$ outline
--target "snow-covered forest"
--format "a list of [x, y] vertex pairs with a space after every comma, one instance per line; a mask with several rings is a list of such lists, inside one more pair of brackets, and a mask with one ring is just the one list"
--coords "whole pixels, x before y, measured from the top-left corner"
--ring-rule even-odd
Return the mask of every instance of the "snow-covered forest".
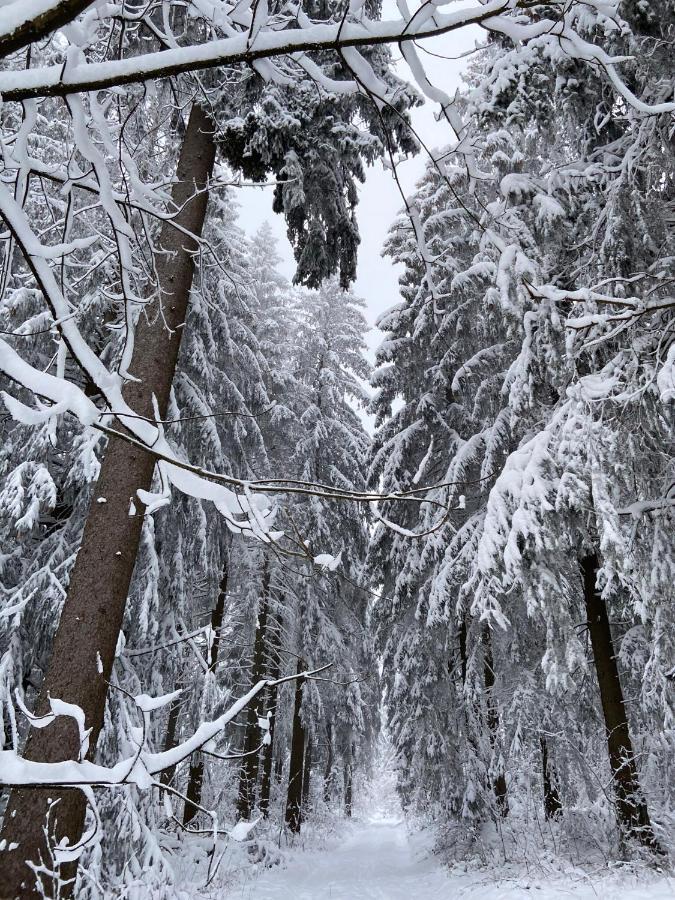
[[[671, 0], [494, 0], [300, 0], [5, 0], [0, 9], [0, 816], [0, 899], [20, 898], [391, 898], [517, 898], [534, 886], [542, 897], [675, 897], [671, 872], [675, 843], [675, 14]], [[399, 274], [399, 296], [386, 297], [375, 360], [367, 353], [368, 303], [353, 290], [360, 244], [374, 212], [357, 201], [371, 166], [386, 170], [399, 207], [381, 252]], [[294, 256], [295, 277], [288, 280], [272, 227], [244, 228], [250, 185], [264, 185]], [[474, 29], [458, 89], [442, 74], [444, 40]], [[432, 148], [414, 124], [424, 104], [444, 127], [444, 146]], [[409, 191], [400, 167], [414, 156], [424, 161], [424, 175]]]

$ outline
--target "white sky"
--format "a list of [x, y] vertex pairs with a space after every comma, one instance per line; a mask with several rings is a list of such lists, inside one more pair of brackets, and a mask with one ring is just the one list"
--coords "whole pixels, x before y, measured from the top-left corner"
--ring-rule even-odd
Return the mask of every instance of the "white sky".
[[[382, 333], [373, 326], [380, 314], [399, 302], [397, 267], [389, 260], [381, 257], [381, 249], [389, 228], [402, 205], [402, 200], [391, 174], [377, 164], [367, 170], [365, 183], [359, 186], [360, 199], [356, 212], [361, 239], [358, 255], [357, 276], [353, 291], [367, 302], [366, 315], [371, 328], [367, 336], [370, 359], [374, 362], [374, 351], [382, 340]], [[272, 212], [272, 188], [241, 188], [237, 193], [240, 207], [240, 224], [250, 235], [267, 219], [278, 241], [278, 248], [283, 260], [283, 274], [292, 279], [295, 268], [291, 249], [286, 237], [284, 218]], [[432, 83], [451, 95], [461, 86], [461, 74], [467, 64], [467, 59], [440, 59], [419, 48], [418, 53]], [[454, 139], [446, 122], [436, 122], [434, 115], [434, 104], [428, 103], [412, 112], [413, 125], [422, 139], [432, 150], [443, 146]], [[473, 48], [485, 35], [478, 26], [472, 26], [423, 43], [424, 48], [446, 57], [456, 57]], [[399, 165], [399, 175], [405, 192], [409, 194], [424, 171], [425, 155], [423, 151], [416, 157]], [[407, 65], [400, 60], [398, 49], [393, 47], [399, 76], [412, 82]], [[398, 17], [394, 0], [384, 0], [383, 19]]]

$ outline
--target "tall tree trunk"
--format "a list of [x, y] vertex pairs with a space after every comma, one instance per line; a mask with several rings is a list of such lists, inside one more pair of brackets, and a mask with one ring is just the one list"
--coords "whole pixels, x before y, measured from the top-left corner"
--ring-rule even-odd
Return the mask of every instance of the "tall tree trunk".
[[614, 649], [606, 605], [596, 586], [597, 575], [600, 564], [597, 554], [588, 554], [581, 562], [586, 613], [606, 730], [610, 766], [612, 773], [617, 821], [622, 838], [635, 838], [646, 846], [658, 851], [662, 850], [654, 835], [645, 801], [641, 790], [635, 757], [633, 751], [620, 679]]
[[[494, 750], [497, 744], [499, 725], [499, 711], [494, 695], [495, 676], [491, 637], [489, 627], [485, 625], [482, 632], [482, 637], [484, 653], [484, 679], [486, 695], [487, 715], [487, 721], [491, 744]], [[499, 814], [503, 817], [507, 817], [509, 810], [508, 795], [505, 774], [502, 770], [494, 776], [493, 789]]]
[[277, 784], [281, 784], [283, 780], [284, 756], [283, 748], [278, 747], [274, 757], [274, 776]]
[[188, 782], [185, 794], [186, 800], [183, 812], [183, 826], [187, 827], [199, 812], [200, 808], [204, 774], [204, 762], [201, 754], [195, 753], [191, 758], [189, 771]]
[[344, 762], [344, 803], [345, 815], [348, 819], [352, 817], [353, 803], [353, 748], [350, 740]]
[[224, 616], [228, 593], [230, 543], [228, 539], [227, 545], [224, 551], [224, 560], [222, 568], [218, 595], [216, 603], [212, 612], [211, 621], [211, 629], [213, 637], [208, 657], [208, 661], [209, 669], [213, 670], [217, 664], [219, 656], [219, 650], [221, 642]]
[[[241, 764], [237, 807], [240, 818], [247, 820], [251, 818], [255, 806], [257, 781], [259, 766], [259, 753], [255, 750], [260, 745], [261, 731], [258, 725], [258, 706], [252, 702], [248, 707], [243, 753], [245, 754]], [[270, 578], [269, 567], [265, 564], [263, 574], [261, 595], [255, 633], [251, 675], [251, 686], [265, 678], [265, 667], [267, 644], [267, 623], [269, 604], [269, 582]]]
[[302, 794], [302, 817], [305, 818], [309, 805], [313, 748], [312, 735], [310, 730], [308, 735], [306, 747], [303, 771]]
[[[291, 745], [287, 799], [285, 815], [285, 822], [293, 833], [299, 833], [301, 829], [302, 797], [302, 787], [304, 764], [305, 730], [301, 714], [303, 694], [303, 680], [299, 678], [296, 683]], [[297, 667], [298, 675], [304, 671], [305, 667], [302, 660], [298, 660]]]
[[[221, 639], [221, 634], [227, 598], [229, 571], [229, 551], [226, 547], [217, 600], [212, 612], [211, 621], [212, 639], [207, 658], [209, 674], [205, 677], [213, 677], [213, 673], [217, 664]], [[202, 753], [198, 752], [193, 754], [191, 758], [186, 793], [187, 801], [184, 806], [183, 819], [183, 825], [187, 826], [199, 811], [202, 793], [204, 774], [204, 759]]]
[[[272, 775], [275, 747], [274, 741], [278, 699], [278, 686], [274, 685], [269, 687], [268, 692], [269, 734], [269, 743], [263, 748], [263, 758], [259, 805], [260, 811], [264, 818], [268, 818], [270, 799]], [[279, 650], [280, 637], [279, 633], [281, 625], [279, 619], [275, 616], [270, 632], [270, 665], [269, 674], [270, 680], [274, 681], [279, 678], [281, 669], [281, 660]]]
[[[129, 516], [130, 499], [139, 488], [149, 490], [154, 468], [153, 455], [120, 439], [111, 438], [105, 453], [54, 641], [51, 659], [36, 707], [36, 714], [44, 714], [49, 708], [49, 696], [81, 706], [91, 731], [88, 758], [93, 759], [103, 721], [108, 684], [141, 535], [143, 515]], [[158, 242], [164, 250], [156, 259], [164, 321], [149, 322], [141, 315], [136, 331], [132, 371], [139, 380], [127, 383], [124, 396], [136, 413], [154, 419], [152, 399], [155, 395], [161, 417], [165, 415], [179, 350], [193, 278], [196, 241], [188, 234], [165, 222]], [[11, 849], [0, 853], [0, 890], [2, 898], [26, 898], [40, 896], [28, 859], [53, 867], [49, 846], [64, 839], [75, 845], [82, 835], [86, 807], [84, 794], [76, 789], [46, 789], [22, 788], [11, 792], [0, 838]], [[215, 156], [213, 125], [203, 109], [194, 104], [184, 137], [171, 198], [176, 211], [173, 221], [188, 233], [201, 234], [208, 200], [207, 187]], [[59, 717], [45, 729], [30, 729], [24, 753], [26, 760], [53, 762], [79, 758], [80, 738], [72, 718]], [[68, 878], [70, 887], [60, 887], [62, 897], [73, 887], [77, 862], [61, 866], [61, 878]], [[52, 896], [57, 888], [48, 874], [41, 878], [46, 896]], [[49, 810], [49, 841], [43, 833]]]
[[333, 782], [334, 753], [333, 748], [333, 727], [331, 722], [327, 722], [327, 751], [326, 764], [324, 776], [324, 790], [323, 794], [325, 803], [329, 804], [332, 796]]
[[547, 741], [542, 734], [540, 740], [543, 779], [544, 799], [544, 810], [546, 819], [555, 819], [562, 811], [562, 804], [558, 790], [555, 781], [555, 774], [553, 765], [549, 758]]
[[458, 634], [460, 658], [462, 683], [463, 689], [466, 685], [468, 664], [467, 649], [467, 625], [465, 616], [462, 613], [462, 618], [459, 625]]
[[[179, 695], [170, 703], [167, 725], [163, 750], [165, 752], [176, 746], [177, 742], [176, 736], [181, 707], [183, 700]], [[176, 767], [172, 766], [162, 771], [160, 775], [160, 782], [165, 785], [169, 785], [173, 780]]]
[[270, 801], [272, 776], [272, 771], [274, 759], [274, 742], [276, 713], [277, 691], [276, 687], [270, 689], [269, 718], [269, 743], [263, 748], [262, 773], [261, 778], [259, 808], [264, 818], [268, 818]]

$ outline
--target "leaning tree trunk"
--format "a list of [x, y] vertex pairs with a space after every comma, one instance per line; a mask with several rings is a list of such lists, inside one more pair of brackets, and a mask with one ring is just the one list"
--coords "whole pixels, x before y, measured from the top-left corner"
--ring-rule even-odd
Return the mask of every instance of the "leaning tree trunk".
[[[218, 661], [221, 634], [227, 597], [229, 572], [229, 555], [226, 549], [217, 599], [212, 612], [211, 623], [212, 639], [207, 658], [208, 670], [208, 677], [212, 677]], [[183, 825], [187, 826], [200, 809], [204, 774], [204, 760], [201, 752], [195, 752], [191, 758], [183, 817]]]
[[[487, 721], [491, 745], [494, 749], [497, 745], [499, 725], [499, 714], [497, 705], [494, 695], [495, 678], [491, 636], [488, 626], [484, 625], [482, 635], [484, 654], [484, 679], [486, 695], [487, 713]], [[503, 817], [508, 816], [509, 808], [507, 786], [504, 772], [500, 770], [496, 775], [493, 782], [493, 789], [499, 814]]]
[[[305, 730], [302, 720], [303, 679], [298, 678], [296, 684], [289, 769], [289, 774], [285, 820], [292, 833], [299, 833], [301, 829], [302, 811], [302, 788], [304, 764]], [[304, 671], [305, 667], [302, 660], [298, 660], [297, 667], [298, 676]]]
[[654, 850], [660, 850], [652, 828], [646, 804], [641, 790], [635, 757], [633, 752], [622, 689], [613, 644], [606, 604], [596, 586], [599, 561], [597, 554], [590, 554], [581, 560], [585, 605], [591, 642], [607, 736], [608, 752], [614, 790], [617, 821], [622, 838], [633, 838]]
[[[140, 489], [150, 490], [154, 466], [153, 455], [121, 439], [111, 437], [101, 467], [53, 645], [51, 658], [36, 706], [38, 716], [49, 710], [49, 696], [80, 706], [91, 729], [88, 758], [93, 759], [104, 715], [108, 685], [141, 534], [143, 515], [129, 516], [130, 499]], [[165, 222], [158, 242], [164, 251], [155, 258], [163, 316], [151, 324], [142, 315], [137, 326], [132, 369], [138, 380], [127, 383], [124, 396], [136, 413], [154, 419], [152, 397], [156, 397], [160, 416], [165, 416], [193, 279], [196, 242], [189, 234], [201, 234], [207, 205], [207, 188], [215, 157], [213, 125], [203, 109], [194, 104], [184, 137], [172, 197], [175, 227]], [[53, 869], [50, 846], [65, 839], [73, 846], [81, 838], [86, 809], [85, 795], [77, 789], [17, 788], [10, 795], [0, 839], [8, 849], [0, 854], [0, 897], [5, 898], [51, 896], [58, 889], [61, 897], [72, 891], [78, 862], [61, 866], [61, 876], [69, 883], [58, 888], [50, 874], [40, 875], [44, 892], [38, 890], [35, 876], [26, 859]], [[30, 730], [23, 755], [30, 761], [57, 762], [80, 757], [80, 737], [72, 718], [60, 716], [47, 728]], [[49, 810], [49, 839], [44, 835]]]
[[[260, 743], [261, 732], [258, 723], [258, 707], [254, 702], [248, 705], [243, 754], [239, 782], [237, 807], [240, 818], [247, 820], [251, 818], [255, 806], [257, 781], [259, 766], [259, 754], [257, 750]], [[265, 666], [267, 642], [267, 622], [269, 602], [269, 587], [270, 575], [267, 563], [263, 573], [262, 590], [255, 634], [251, 676], [251, 687], [265, 678]]]
[[545, 737], [541, 734], [540, 742], [544, 796], [544, 807], [545, 817], [547, 820], [554, 819], [562, 812], [562, 804], [556, 783], [554, 766], [549, 758], [548, 745]]

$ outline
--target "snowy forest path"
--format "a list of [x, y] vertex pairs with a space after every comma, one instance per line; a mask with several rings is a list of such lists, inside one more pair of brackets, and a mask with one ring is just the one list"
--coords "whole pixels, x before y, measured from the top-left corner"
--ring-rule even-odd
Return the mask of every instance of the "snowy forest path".
[[353, 826], [347, 839], [333, 848], [300, 854], [286, 869], [270, 872], [244, 889], [238, 896], [242, 900], [345, 900], [448, 900], [454, 895], [450, 878], [431, 855], [418, 856], [411, 844], [405, 824], [400, 818], [375, 817]]
[[530, 867], [504, 865], [495, 857], [495, 866], [466, 872], [446, 870], [431, 850], [428, 832], [409, 832], [402, 817], [378, 811], [351, 823], [344, 839], [321, 849], [298, 851], [286, 868], [270, 869], [225, 895], [230, 900], [533, 900], [675, 900], [675, 880], [667, 873], [654, 874], [654, 880], [647, 883], [639, 877], [631, 877], [630, 870], [625, 873], [599, 870], [591, 876], [572, 866], [567, 872], [536, 872]]

